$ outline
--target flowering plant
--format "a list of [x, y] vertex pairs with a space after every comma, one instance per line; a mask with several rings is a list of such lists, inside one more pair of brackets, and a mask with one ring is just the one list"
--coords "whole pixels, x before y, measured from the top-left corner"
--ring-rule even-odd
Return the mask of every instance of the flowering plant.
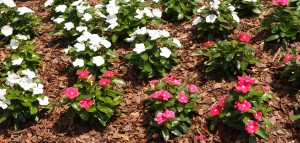
[[237, 27], [240, 20], [235, 11], [235, 7], [231, 5], [228, 1], [212, 0], [210, 0], [208, 4], [205, 3], [203, 6], [196, 11], [198, 16], [196, 18], [193, 22], [192, 25], [196, 26], [196, 27], [198, 31], [197, 33], [199, 37], [206, 35], [208, 35], [208, 40], [212, 40], [216, 36], [226, 39], [227, 37], [234, 27]]
[[185, 18], [190, 19], [192, 18], [193, 13], [197, 8], [197, 3], [199, 3], [199, 0], [180, 1], [172, 0], [153, 0], [153, 2], [158, 4], [162, 6], [162, 10], [163, 9], [165, 14], [166, 14], [168, 18], [172, 18], [174, 20], [181, 20]]
[[266, 41], [271, 41], [280, 39], [283, 43], [283, 47], [285, 47], [287, 41], [292, 40], [296, 40], [298, 33], [299, 35], [300, 27], [300, 12], [298, 7], [296, 6], [289, 5], [289, 1], [287, 0], [273, 0], [273, 4], [275, 7], [270, 9], [270, 14], [263, 19], [259, 19], [259, 23], [260, 22], [262, 26], [258, 29], [258, 33], [262, 31], [267, 30], [271, 32], [269, 36], [267, 37]]
[[8, 0], [4, 1], [0, 1], [0, 10], [1, 8], [0, 17], [0, 35], [3, 35], [5, 40], [6, 39], [10, 40], [11, 36], [18, 34], [29, 36], [39, 35], [38, 34], [34, 29], [34, 27], [40, 27], [42, 26], [37, 23], [39, 22], [41, 18], [37, 17], [34, 13], [34, 11], [26, 7], [16, 7], [16, 5], [13, 0]]
[[268, 134], [263, 128], [260, 124], [264, 123], [271, 128], [272, 124], [265, 115], [273, 109], [266, 107], [266, 103], [275, 96], [269, 92], [265, 86], [259, 85], [253, 86], [255, 80], [251, 78], [246, 76], [241, 76], [243, 77], [238, 77], [238, 82], [236, 86], [234, 86], [230, 94], [221, 98], [218, 103], [211, 109], [209, 118], [211, 121], [210, 126], [210, 130], [214, 130], [217, 123], [221, 121], [225, 125], [231, 129], [236, 129], [242, 132], [239, 136], [240, 137], [250, 136], [249, 139], [250, 142], [256, 142], [256, 135], [268, 140]]
[[67, 111], [66, 114], [69, 119], [73, 119], [77, 114], [84, 121], [91, 121], [91, 123], [98, 121], [105, 127], [107, 122], [111, 117], [112, 115], [116, 114], [120, 115], [121, 114], [117, 107], [122, 101], [122, 93], [114, 89], [114, 85], [124, 85], [124, 82], [120, 79], [116, 77], [114, 72], [110, 71], [106, 71], [105, 73], [100, 76], [98, 82], [96, 82], [97, 78], [93, 75], [87, 70], [78, 70], [77, 74], [78, 76], [79, 82], [72, 87], [68, 87], [63, 93], [65, 97], [61, 102], [61, 104], [70, 106]]
[[126, 55], [125, 58], [129, 60], [129, 62], [137, 66], [141, 70], [140, 76], [145, 78], [145, 76], [149, 78], [154, 76], [159, 73], [165, 73], [171, 69], [172, 64], [178, 62], [177, 56], [173, 49], [176, 47], [182, 47], [180, 41], [174, 38], [171, 38], [169, 32], [162, 30], [150, 30], [145, 27], [137, 29], [134, 33], [130, 34], [130, 37], [126, 39], [134, 48], [132, 53]]
[[293, 55], [286, 55], [283, 60], [283, 65], [282, 67], [283, 69], [281, 73], [281, 79], [282, 77], [286, 77], [290, 78], [288, 80], [294, 85], [299, 85], [300, 83], [300, 56], [297, 56], [296, 53], [295, 49], [293, 49]]
[[250, 14], [251, 13], [260, 14], [262, 9], [263, 9], [263, 5], [261, 4], [261, 0], [231, 0], [231, 4], [236, 7], [237, 11], [239, 16], [245, 16]]
[[121, 40], [124, 40], [130, 33], [134, 32], [137, 27], [143, 27], [148, 25], [154, 22], [159, 24], [162, 13], [159, 9], [156, 8], [154, 9], [148, 6], [150, 3], [143, 0], [105, 0], [101, 6], [98, 6], [98, 10], [103, 12], [103, 13], [107, 15], [106, 20], [106, 31], [111, 32], [112, 36], [111, 35], [112, 41], [113, 43], [117, 41], [118, 38], [121, 38]]
[[1, 123], [11, 116], [14, 118], [15, 128], [18, 128], [21, 122], [24, 122], [28, 119], [33, 118], [37, 121], [38, 120], [37, 113], [39, 111], [39, 107], [50, 109], [52, 105], [49, 102], [48, 97], [43, 94], [43, 86], [41, 82], [38, 78], [36, 72], [36, 66], [42, 62], [39, 59], [39, 55], [36, 55], [33, 50], [34, 44], [30, 42], [24, 41], [20, 39], [11, 39], [11, 43], [7, 48], [12, 50], [11, 56], [4, 60], [4, 65], [2, 69], [3, 74], [1, 80], [5, 84], [0, 86], [0, 108], [1, 106], [0, 113], [1, 113], [0, 122]]
[[192, 84], [188, 85], [182, 83], [174, 77], [169, 77], [161, 81], [155, 80], [150, 81], [151, 88], [147, 93], [152, 97], [146, 106], [150, 112], [154, 112], [155, 116], [154, 120], [150, 124], [155, 127], [159, 127], [161, 129], [163, 137], [166, 142], [169, 138], [169, 132], [177, 136], [182, 136], [182, 133], [188, 133], [189, 131], [187, 124], [191, 124], [193, 122], [190, 118], [191, 113], [195, 111], [194, 103], [199, 103], [202, 101], [196, 97], [199, 95], [197, 86]]
[[222, 41], [215, 44], [215, 43], [211, 41], [204, 43], [204, 46], [207, 46], [208, 49], [204, 50], [198, 50], [198, 53], [208, 56], [210, 58], [209, 60], [204, 62], [205, 65], [207, 65], [206, 72], [210, 72], [215, 70], [220, 69], [228, 74], [232, 73], [235, 74], [243, 74], [249, 64], [254, 64], [260, 61], [254, 58], [254, 48], [247, 43], [250, 41], [250, 37], [247, 34], [243, 33], [239, 33], [234, 36], [234, 40], [228, 41]]

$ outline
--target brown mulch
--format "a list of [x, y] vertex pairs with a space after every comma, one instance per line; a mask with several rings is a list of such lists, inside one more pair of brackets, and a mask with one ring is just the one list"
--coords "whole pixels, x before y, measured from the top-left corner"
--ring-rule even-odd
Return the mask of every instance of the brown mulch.
[[[24, 142], [28, 143], [39, 142], [77, 142], [83, 143], [126, 142], [134, 143], [153, 142], [164, 142], [158, 131], [149, 127], [149, 120], [154, 117], [145, 112], [144, 104], [148, 97], [144, 92], [149, 87], [147, 80], [140, 80], [136, 78], [135, 71], [128, 67], [122, 56], [128, 52], [128, 45], [115, 45], [115, 50], [119, 57], [112, 61], [112, 70], [116, 72], [120, 77], [126, 81], [127, 86], [121, 89], [124, 93], [124, 101], [119, 107], [122, 113], [122, 116], [114, 116], [106, 127], [91, 125], [82, 123], [78, 120], [71, 121], [64, 116], [65, 107], [55, 106], [50, 111], [42, 111], [40, 115], [40, 120], [36, 123], [32, 121], [23, 125], [20, 129], [16, 131], [7, 124], [0, 125], [0, 143], [5, 142]], [[206, 117], [213, 104], [222, 96], [228, 93], [231, 87], [236, 81], [236, 77], [229, 77], [219, 72], [208, 74], [204, 72], [205, 67], [203, 63], [206, 58], [202, 56], [194, 56], [195, 50], [200, 48], [201, 43], [206, 39], [199, 39], [192, 33], [191, 20], [184, 22], [163, 24], [156, 27], [161, 29], [164, 28], [181, 41], [185, 48], [177, 50], [181, 62], [177, 65], [173, 67], [172, 71], [163, 77], [174, 75], [183, 82], [192, 83], [198, 85], [201, 93], [199, 97], [204, 102], [197, 106], [197, 115], [194, 116], [194, 123], [190, 126], [191, 132], [181, 137], [169, 139], [169, 142], [187, 143], [192, 142], [197, 142], [195, 137], [201, 134], [206, 136], [203, 142], [234, 142], [234, 136], [225, 136], [217, 131], [213, 133], [208, 131]], [[299, 114], [300, 100], [299, 94], [296, 89], [290, 86], [286, 79], [279, 79], [280, 70], [279, 67], [283, 56], [278, 48], [280, 45], [276, 43], [265, 43], [266, 33], [257, 34], [257, 30], [260, 26], [258, 21], [258, 15], [241, 19], [241, 26], [235, 32], [241, 31], [249, 34], [252, 38], [251, 43], [256, 49], [256, 57], [262, 61], [247, 71], [250, 76], [254, 78], [262, 84], [267, 85], [276, 96], [269, 104], [273, 109], [269, 116], [274, 126], [269, 129], [270, 136], [268, 141], [262, 140], [260, 142], [296, 143], [300, 142], [300, 123], [292, 121], [288, 117], [294, 114]], [[65, 88], [72, 85], [76, 79], [73, 74], [68, 71], [70, 60], [66, 58], [63, 51], [66, 46], [63, 38], [55, 36], [47, 36], [51, 29], [50, 12], [41, 7], [46, 0], [34, 0], [28, 1], [24, 0], [17, 1], [17, 6], [26, 6], [33, 9], [37, 15], [43, 17], [42, 23], [50, 28], [38, 31], [41, 35], [33, 40], [37, 46], [36, 51], [40, 51], [44, 53], [41, 59], [44, 63], [39, 66], [39, 76], [43, 80], [46, 94], [54, 104], [58, 103], [63, 97], [61, 93]], [[2, 61], [7, 54], [0, 42], [0, 61]], [[299, 41], [290, 44], [289, 47], [295, 47], [299, 53]], [[268, 6], [270, 2], [263, 2]], [[259, 17], [265, 16], [262, 13]]]

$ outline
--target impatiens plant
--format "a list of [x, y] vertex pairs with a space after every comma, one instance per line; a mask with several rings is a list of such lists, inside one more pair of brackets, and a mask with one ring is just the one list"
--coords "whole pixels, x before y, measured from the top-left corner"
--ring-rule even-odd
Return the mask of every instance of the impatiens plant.
[[256, 63], [260, 61], [254, 58], [254, 48], [247, 43], [250, 41], [250, 37], [247, 34], [243, 33], [239, 33], [234, 36], [234, 40], [228, 41], [221, 41], [215, 44], [211, 41], [209, 41], [203, 44], [208, 48], [199, 50], [198, 53], [209, 57], [209, 60], [208, 60], [203, 63], [207, 66], [206, 71], [207, 72], [211, 72], [220, 69], [228, 74], [243, 74], [246, 69], [247, 69], [248, 65]]
[[[260, 22], [262, 26], [258, 29], [258, 33], [259, 32], [266, 30], [270, 31], [270, 33], [267, 38], [266, 41], [282, 40], [284, 49], [286, 47], [286, 43], [291, 40], [296, 40], [297, 36], [300, 32], [300, 12], [298, 7], [296, 6], [289, 6], [289, 0], [273, 0], [273, 2], [274, 8], [269, 9], [270, 13], [270, 14], [263, 19], [259, 19]], [[299, 2], [297, 6], [300, 6]]]
[[256, 14], [260, 14], [263, 8], [263, 5], [261, 4], [261, 0], [231, 0], [231, 4], [236, 7], [236, 11], [237, 11], [239, 16], [246, 16], [252, 13]]
[[297, 56], [295, 50], [293, 50], [293, 55], [286, 55], [283, 60], [283, 69], [281, 73], [281, 79], [282, 77], [286, 77], [290, 78], [288, 80], [295, 86], [300, 84], [300, 56]]
[[233, 88], [229, 95], [223, 96], [216, 105], [214, 105], [210, 112], [209, 120], [211, 120], [210, 125], [210, 130], [214, 130], [218, 123], [222, 123], [226, 126], [227, 134], [231, 134], [232, 129], [238, 130], [240, 132], [236, 139], [243, 139], [248, 138], [250, 143], [256, 142], [256, 135], [264, 139], [268, 139], [268, 132], [264, 130], [265, 123], [269, 127], [273, 126], [267, 117], [267, 113], [273, 110], [267, 106], [268, 101], [273, 98], [275, 98], [273, 94], [269, 92], [265, 86], [259, 85], [254, 86], [256, 80], [246, 76], [242, 76], [238, 78], [238, 83]]
[[40, 21], [40, 18], [35, 15], [33, 10], [30, 9], [26, 7], [16, 7], [16, 5], [13, 0], [6, 0], [4, 1], [0, 1], [0, 10], [1, 8], [0, 17], [0, 36], [4, 36], [4, 39], [10, 40], [11, 36], [19, 34], [23, 35], [30, 36], [38, 35], [34, 28], [39, 27], [41, 26], [37, 23]]
[[233, 28], [237, 27], [240, 20], [235, 11], [235, 7], [230, 4], [229, 1], [211, 0], [207, 3], [205, 3], [202, 7], [197, 10], [197, 16], [195, 20], [193, 21], [192, 25], [196, 27], [197, 29], [197, 35], [200, 37], [208, 35], [208, 40], [213, 40], [215, 36], [216, 37], [220, 37], [221, 38], [226, 39], [227, 37], [233, 29]]
[[63, 93], [66, 97], [60, 103], [69, 106], [68, 111], [67, 109], [66, 114], [69, 119], [73, 119], [76, 116], [78, 116], [84, 121], [92, 123], [99, 122], [104, 126], [106, 126], [106, 124], [112, 116], [116, 114], [120, 115], [121, 113], [117, 107], [122, 101], [122, 93], [115, 89], [116, 85], [123, 85], [124, 82], [115, 76], [115, 73], [111, 71], [107, 71], [98, 78], [94, 75], [90, 74], [88, 70], [80, 70], [76, 73], [78, 76], [79, 82], [72, 87], [68, 87]]
[[181, 20], [187, 18], [187, 19], [191, 19], [194, 11], [197, 9], [197, 3], [201, 2], [198, 0], [190, 0], [186, 1], [182, 0], [183, 1], [173, 0], [153, 0], [154, 4], [156, 3], [162, 6], [162, 8], [167, 19], [177, 20]]
[[150, 101], [146, 104], [147, 108], [155, 117], [150, 123], [152, 126], [157, 127], [161, 129], [164, 140], [167, 141], [169, 138], [171, 133], [177, 136], [182, 136], [183, 133], [188, 133], [189, 131], [187, 125], [192, 123], [191, 117], [191, 113], [195, 112], [194, 103], [199, 103], [202, 101], [196, 97], [199, 96], [198, 87], [192, 84], [188, 85], [182, 83], [174, 77], [169, 77], [161, 81], [155, 80], [150, 81], [151, 89], [147, 92], [151, 97]]
[[132, 52], [124, 57], [129, 60], [129, 62], [138, 67], [140, 71], [140, 77], [146, 77], [150, 78], [160, 73], [165, 73], [171, 70], [172, 65], [178, 62], [177, 56], [175, 52], [176, 47], [180, 48], [182, 46], [179, 40], [174, 38], [171, 38], [169, 32], [162, 30], [150, 30], [145, 27], [137, 29], [134, 33], [130, 34], [130, 37], [126, 39], [130, 43], [131, 47], [134, 47], [133, 52]]
[[159, 23], [162, 15], [162, 13], [159, 9], [155, 8], [155, 9], [148, 6], [150, 3], [143, 0], [104, 0], [102, 4], [99, 4], [98, 9], [98, 10], [103, 12], [106, 16], [106, 22], [105, 27], [107, 32], [112, 32], [111, 38], [113, 43], [119, 38], [123, 40], [129, 36], [129, 34], [135, 31], [137, 27], [143, 27], [148, 25], [151, 23]]

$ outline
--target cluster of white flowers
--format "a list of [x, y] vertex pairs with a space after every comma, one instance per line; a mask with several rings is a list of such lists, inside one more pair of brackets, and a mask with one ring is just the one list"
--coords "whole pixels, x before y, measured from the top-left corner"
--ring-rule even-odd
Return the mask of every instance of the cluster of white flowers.
[[[209, 2], [209, 6], [212, 10], [216, 11], [217, 15], [215, 14], [205, 14], [204, 16], [205, 18], [205, 22], [208, 23], [214, 23], [218, 16], [220, 16], [220, 13], [218, 9], [219, 9], [219, 4], [220, 6], [221, 2], [220, 0], [213, 0]], [[235, 10], [235, 7], [229, 4], [228, 7], [228, 8], [231, 12], [232, 19], [233, 18], [236, 22], [240, 22], [240, 20], [238, 16], [237, 17], [237, 12], [233, 11]], [[204, 22], [204, 20], [200, 17], [196, 17], [196, 18], [192, 23], [192, 25], [197, 25], [199, 23]], [[204, 9], [210, 9], [206, 6], [203, 6], [197, 10], [197, 13], [201, 14]]]
[[9, 7], [11, 8], [16, 7], [16, 5], [14, 1], [12, 0], [0, 0], [0, 4], [2, 4], [2, 3], [8, 7]]
[[150, 18], [157, 17], [157, 18], [161, 18], [162, 14], [162, 12], [158, 9], [152, 9], [152, 12], [150, 7], [146, 7], [142, 10], [138, 9], [136, 10], [137, 16], [136, 14], [135, 18], [140, 19], [142, 19], [144, 16], [145, 15]]
[[6, 109], [8, 106], [9, 105], [11, 104], [10, 101], [5, 98], [5, 97], [7, 90], [5, 89], [0, 89], [0, 106], [2, 109]]
[[[149, 30], [145, 27], [140, 28], [138, 27], [136, 31], [131, 34], [130, 33], [130, 38], [127, 38], [126, 41], [130, 42], [134, 41], [137, 37], [137, 36], [142, 35], [140, 36], [148, 34], [150, 38], [150, 40], [155, 40], [164, 37], [170, 37], [170, 33], [168, 31], [164, 30]], [[139, 54], [147, 50], [144, 44], [145, 43], [136, 43], [134, 49], [132, 50], [138, 54]], [[169, 58], [172, 53], [170, 49], [166, 47], [161, 47], [160, 50], [160, 55], [166, 58]], [[182, 46], [179, 40], [175, 38], [173, 38], [173, 42], [177, 47], [181, 47]]]
[[116, 4], [115, 0], [110, 0], [108, 4], [106, 6], [106, 10], [109, 15], [107, 16], [106, 17], [106, 22], [110, 24], [107, 28], [108, 29], [114, 29], [117, 25], [118, 27], [118, 21], [117, 23], [118, 18], [117, 17], [118, 11], [120, 7], [121, 6], [116, 5]]

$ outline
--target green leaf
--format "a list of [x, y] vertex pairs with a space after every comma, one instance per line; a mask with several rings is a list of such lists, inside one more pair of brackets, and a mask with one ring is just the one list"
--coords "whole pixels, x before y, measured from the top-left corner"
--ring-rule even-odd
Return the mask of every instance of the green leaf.
[[170, 130], [172, 131], [170, 132], [177, 136], [182, 137], [182, 135], [180, 131], [174, 127], [173, 126]]
[[81, 109], [81, 108], [78, 103], [74, 102], [76, 103], [72, 103], [71, 105], [73, 108], [74, 109], [77, 111], [80, 111]]
[[30, 106], [30, 108], [29, 106], [30, 112], [31, 115], [35, 115], [38, 111], [38, 107], [37, 107], [33, 105], [34, 106]]
[[149, 60], [148, 59], [148, 57], [147, 53], [143, 53], [142, 55], [141, 53], [141, 58], [145, 61]]
[[185, 134], [189, 133], [189, 130], [185, 123], [180, 123], [182, 124], [179, 124], [180, 129], [185, 133], [187, 133]]
[[66, 115], [68, 119], [73, 119], [75, 116], [75, 110], [72, 108], [68, 108], [67, 112], [66, 110]]
[[272, 124], [268, 118], [264, 117], [262, 117], [262, 120], [270, 127], [272, 127]]
[[150, 64], [149, 63], [145, 63], [142, 70], [145, 72], [152, 72], [152, 68]]
[[272, 41], [279, 38], [279, 35], [274, 35], [270, 36], [265, 40], [269, 42], [270, 41]]
[[118, 37], [119, 36], [113, 35], [111, 38], [112, 42], [115, 43], [117, 41]]
[[234, 51], [233, 53], [228, 54], [226, 57], [226, 61], [231, 61], [235, 55]]
[[165, 141], [167, 141], [169, 138], [169, 130], [165, 127], [163, 127], [162, 130], [162, 134]]
[[3, 111], [5, 112], [1, 115], [0, 119], [0, 123], [4, 122], [9, 116], [9, 112], [7, 111]]
[[96, 107], [97, 106], [93, 105], [87, 108], [88, 113], [89, 112], [95, 112], [96, 111]]
[[114, 83], [120, 86], [126, 86], [126, 84], [123, 80], [118, 78], [115, 78], [111, 81]]
[[268, 135], [265, 130], [263, 130], [260, 126], [257, 131], [254, 133], [256, 134], [263, 138], [264, 139], [268, 140], [266, 139], [268, 139]]
[[249, 139], [249, 143], [256, 143], [256, 136], [254, 135], [250, 135]]
[[[296, 120], [300, 119], [300, 114], [296, 114], [298, 115], [293, 115], [289, 118], [292, 120]], [[1, 122], [0, 121], [0, 123], [1, 123]]]
[[82, 120], [87, 121], [88, 121], [89, 117], [89, 116], [88, 112], [87, 112], [83, 110], [84, 111], [79, 112], [79, 115]]

